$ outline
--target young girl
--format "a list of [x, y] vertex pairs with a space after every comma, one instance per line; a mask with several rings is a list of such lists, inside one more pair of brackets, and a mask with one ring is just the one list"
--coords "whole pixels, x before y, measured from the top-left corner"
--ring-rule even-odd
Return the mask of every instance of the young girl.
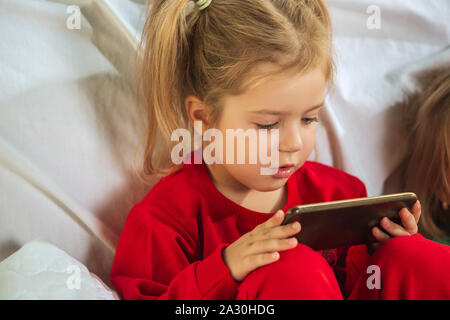
[[[143, 200], [134, 206], [128, 216], [118, 244], [110, 278], [117, 291], [126, 299], [380, 299], [450, 298], [450, 281], [447, 275], [450, 265], [450, 248], [428, 240], [416, 233], [420, 212], [419, 204], [410, 212], [405, 208], [400, 211], [402, 226], [383, 218], [381, 225], [388, 234], [375, 227], [372, 231], [379, 244], [369, 248], [364, 245], [317, 252], [298, 242], [294, 236], [302, 230], [298, 222], [281, 226], [284, 212], [295, 205], [362, 197], [367, 197], [365, 185], [357, 178], [342, 171], [307, 159], [313, 150], [317, 123], [326, 88], [332, 81], [333, 71], [330, 18], [323, 0], [227, 0], [197, 1], [193, 10], [189, 1], [159, 1], [154, 1], [143, 32], [142, 73], [142, 88], [148, 112], [147, 142], [144, 159], [146, 172], [163, 176]], [[160, 155], [154, 152], [157, 133], [162, 134], [171, 150], [179, 141], [171, 141], [171, 134], [178, 128], [188, 128], [193, 135], [193, 121], [201, 121], [201, 133], [212, 127], [225, 134], [228, 129], [279, 129], [279, 165], [271, 176], [260, 174], [263, 164], [194, 163], [209, 144], [204, 136], [201, 147], [183, 155], [187, 161], [164, 169], [153, 164]], [[369, 281], [368, 266], [376, 267], [373, 283]], [[230, 150], [217, 148], [216, 152], [225, 159]], [[244, 148], [246, 163], [251, 153], [250, 148]]]

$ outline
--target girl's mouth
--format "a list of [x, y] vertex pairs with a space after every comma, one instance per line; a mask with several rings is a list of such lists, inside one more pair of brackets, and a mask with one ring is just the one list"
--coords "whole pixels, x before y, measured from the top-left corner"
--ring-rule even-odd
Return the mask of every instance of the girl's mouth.
[[280, 178], [288, 178], [294, 171], [295, 166], [292, 164], [287, 164], [282, 166], [281, 165], [278, 169], [278, 170], [274, 175], [275, 177]]

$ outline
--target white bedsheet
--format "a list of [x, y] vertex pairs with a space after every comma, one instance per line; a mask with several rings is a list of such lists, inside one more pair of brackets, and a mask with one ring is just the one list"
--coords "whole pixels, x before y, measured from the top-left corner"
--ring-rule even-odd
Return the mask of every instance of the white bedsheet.
[[62, 250], [51, 244], [45, 241], [39, 240], [33, 240], [26, 244], [19, 250], [0, 263], [0, 300], [69, 300], [111, 300], [119, 298], [116, 292], [107, 287], [95, 274], [90, 273], [88, 269], [81, 263]]
[[[150, 189], [135, 178], [132, 171], [132, 161], [137, 141], [143, 130], [129, 81], [132, 72], [123, 56], [139, 33], [141, 5], [130, 0], [86, 1], [71, 0], [70, 5], [79, 3], [92, 25], [83, 16], [81, 30], [69, 30], [66, 26], [67, 4], [43, 0], [0, 0], [0, 127], [0, 261], [31, 240], [41, 237], [70, 254], [109, 285], [109, 274], [116, 244], [128, 212]], [[400, 146], [404, 135], [397, 131], [394, 104], [402, 98], [402, 82], [392, 80], [409, 78], [394, 76], [407, 72], [421, 61], [433, 62], [433, 56], [450, 44], [449, 0], [407, 1], [329, 0], [329, 4], [335, 30], [336, 59], [338, 70], [336, 86], [328, 97], [324, 125], [317, 133], [317, 151], [310, 158], [334, 166], [360, 177], [365, 182], [369, 195], [381, 194], [384, 180], [405, 152]], [[374, 3], [381, 9], [381, 30], [369, 30], [366, 26], [367, 8]], [[92, 35], [112, 21], [121, 26], [122, 33], [99, 34], [91, 40]], [[115, 37], [120, 38], [121, 47], [113, 46]]]

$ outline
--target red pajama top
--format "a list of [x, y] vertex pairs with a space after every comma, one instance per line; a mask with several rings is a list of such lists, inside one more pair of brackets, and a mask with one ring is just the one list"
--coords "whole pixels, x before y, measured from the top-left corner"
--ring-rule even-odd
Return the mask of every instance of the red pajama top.
[[[161, 179], [140, 202], [131, 209], [118, 243], [110, 277], [111, 282], [124, 299], [235, 299], [239, 283], [232, 278], [229, 269], [223, 261], [222, 250], [240, 237], [268, 219], [275, 213], [261, 213], [243, 207], [224, 196], [215, 186], [204, 162], [197, 164], [189, 164], [185, 163], [181, 169]], [[306, 204], [363, 197], [367, 196], [365, 185], [358, 178], [332, 167], [312, 161], [306, 161], [287, 181], [287, 204], [281, 209], [285, 212], [294, 205]], [[319, 251], [332, 267], [342, 288], [347, 248]]]

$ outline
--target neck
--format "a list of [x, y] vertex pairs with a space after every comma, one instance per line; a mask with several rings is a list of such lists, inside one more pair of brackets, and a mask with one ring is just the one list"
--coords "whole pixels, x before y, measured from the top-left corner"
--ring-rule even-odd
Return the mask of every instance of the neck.
[[209, 173], [216, 187], [224, 196], [238, 204], [248, 209], [260, 212], [270, 213], [275, 211], [284, 206], [287, 200], [286, 186], [276, 190], [272, 191], [263, 192], [251, 189], [241, 183], [228, 173], [222, 165], [212, 164], [214, 165], [206, 165]]

